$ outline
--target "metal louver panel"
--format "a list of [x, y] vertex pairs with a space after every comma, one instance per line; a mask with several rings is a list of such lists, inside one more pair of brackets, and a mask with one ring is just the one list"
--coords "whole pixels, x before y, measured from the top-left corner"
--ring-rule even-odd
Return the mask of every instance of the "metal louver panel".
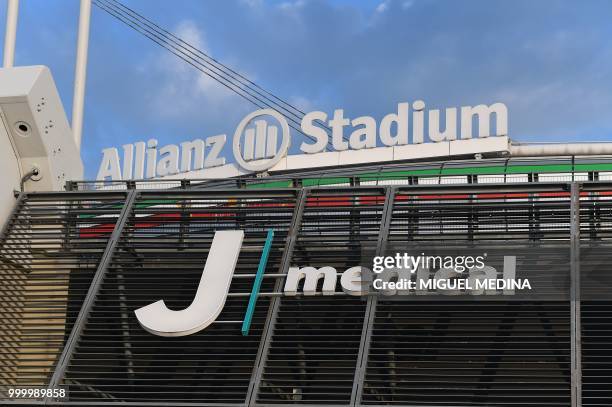
[[[47, 384], [73, 326], [125, 199], [125, 193], [104, 194], [68, 193], [62, 194], [23, 194], [20, 199], [2, 237], [0, 248], [0, 391], [4, 396], [6, 387], [43, 385]], [[94, 234], [86, 232], [92, 224], [92, 216], [104, 218], [106, 227]]]
[[520, 405], [541, 406], [569, 406], [570, 337], [569, 330], [569, 303], [540, 302], [536, 303], [501, 302], [477, 303], [465, 301], [419, 302], [378, 301], [362, 404], [430, 405], [441, 406], [516, 406]]
[[612, 190], [591, 191], [586, 187], [580, 202], [581, 245], [580, 250], [581, 302], [580, 307], [581, 325], [582, 405], [586, 407], [612, 406], [612, 241]]
[[[295, 191], [287, 190], [278, 193], [270, 192], [251, 193], [239, 192], [188, 191], [159, 193], [141, 192], [127, 223], [64, 378], [70, 389], [71, 400], [162, 402], [172, 404], [184, 402], [215, 403], [244, 403], [259, 345], [262, 327], [267, 314], [268, 300], [260, 297], [249, 336], [241, 336], [241, 326], [268, 228], [276, 231], [266, 271], [268, 275], [277, 272], [295, 205]], [[215, 322], [203, 331], [185, 337], [159, 337], [146, 332], [139, 324], [133, 310], [163, 298], [169, 309], [182, 309], [189, 305], [195, 293], [214, 233], [219, 230], [244, 230], [245, 236], [225, 307]], [[272, 291], [275, 276], [264, 277], [261, 292]]]
[[[260, 405], [547, 406], [569, 406], [573, 396], [581, 396], [582, 406], [612, 406], [612, 183], [504, 185], [415, 185], [386, 188], [374, 186], [228, 189], [221, 182], [210, 189], [105, 191], [23, 194], [0, 240], [0, 351], [0, 393], [10, 387], [48, 384], [50, 376], [69, 387], [71, 405], [205, 405], [210, 407]], [[480, 298], [436, 296], [380, 297], [350, 297], [337, 284], [334, 296], [283, 296], [286, 266], [333, 266], [340, 273], [356, 264], [370, 267], [373, 253], [389, 254], [402, 251], [432, 254], [451, 252], [486, 253], [498, 269], [503, 256], [516, 255], [516, 277], [529, 277], [535, 289], [525, 296]], [[215, 230], [244, 230], [245, 238], [226, 305], [216, 322], [199, 333], [183, 337], [159, 337], [145, 331], [137, 322], [133, 310], [161, 299], [172, 309], [182, 309], [193, 299]], [[243, 337], [240, 330], [268, 228], [276, 231], [250, 333]], [[580, 185], [580, 259], [576, 260], [574, 203]], [[92, 305], [86, 318], [76, 318], [83, 303]], [[580, 284], [570, 278], [570, 269], [579, 266]], [[580, 288], [580, 301], [571, 302], [570, 289]], [[91, 283], [98, 266], [102, 277], [100, 286]], [[100, 287], [95, 296], [85, 297], [89, 287]], [[386, 208], [385, 196], [393, 197], [393, 205]], [[69, 357], [58, 360], [63, 348]], [[66, 341], [74, 327], [74, 341]]]
[[[333, 297], [285, 297], [281, 299], [271, 338], [256, 402], [264, 404], [276, 403], [293, 404], [307, 403], [322, 404], [346, 404], [350, 403], [362, 331], [366, 303], [365, 298], [345, 296], [338, 284], [336, 288], [341, 294]], [[383, 189], [340, 190], [314, 190], [308, 195], [295, 247], [292, 255], [291, 266], [332, 266], [340, 273], [349, 267], [360, 265], [370, 267], [371, 257], [376, 247], [385, 198]]]
[[605, 301], [601, 300], [595, 301], [583, 300], [581, 304], [582, 348], [582, 406], [599, 407], [612, 405], [612, 300]]
[[435, 296], [408, 296], [401, 298], [381, 297], [376, 305], [361, 403], [381, 405], [448, 406], [570, 406], [570, 310], [568, 281], [569, 271], [570, 202], [568, 193], [560, 189], [556, 192], [486, 193], [476, 187], [463, 193], [437, 191], [430, 193], [398, 190], [390, 224], [388, 243], [394, 252], [400, 248], [412, 253], [438, 254], [451, 252], [456, 255], [488, 252], [489, 261], [511, 253], [517, 257], [517, 275], [531, 278], [537, 295], [519, 300], [503, 296], [486, 298]]

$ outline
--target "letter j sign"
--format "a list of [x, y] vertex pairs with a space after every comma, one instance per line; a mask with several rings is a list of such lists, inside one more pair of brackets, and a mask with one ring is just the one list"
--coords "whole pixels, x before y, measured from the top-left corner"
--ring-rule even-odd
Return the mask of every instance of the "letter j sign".
[[240, 251], [244, 235], [244, 231], [219, 231], [215, 233], [195, 297], [188, 307], [179, 311], [170, 310], [162, 299], [134, 311], [137, 318], [142, 327], [151, 333], [161, 336], [185, 336], [198, 332], [214, 322], [223, 309], [232, 279]]

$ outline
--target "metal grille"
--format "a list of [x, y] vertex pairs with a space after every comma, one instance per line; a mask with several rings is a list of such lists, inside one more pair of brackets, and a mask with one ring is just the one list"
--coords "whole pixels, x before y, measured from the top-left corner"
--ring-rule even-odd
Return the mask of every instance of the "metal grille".
[[488, 406], [509, 405], [556, 406], [569, 405], [570, 370], [569, 303], [489, 302], [485, 304], [463, 301], [415, 302], [378, 301], [363, 399], [364, 404], [432, 405], [443, 406]]
[[582, 338], [582, 406], [600, 407], [612, 405], [612, 301], [582, 301], [581, 308]]
[[[612, 274], [608, 272], [612, 221], [612, 184], [581, 183], [579, 227], [581, 248], [578, 263], [570, 226], [577, 226], [571, 215], [570, 184], [565, 183], [497, 185], [411, 185], [390, 190], [376, 186], [326, 187], [269, 189], [269, 185], [232, 189], [216, 183], [212, 189], [139, 190], [130, 192], [112, 191], [23, 194], [0, 240], [1, 391], [10, 386], [47, 384], [51, 375], [70, 388], [70, 400], [74, 405], [128, 403], [136, 405], [266, 405], [270, 404], [460, 406], [569, 405], [579, 388], [583, 406], [612, 406]], [[371, 257], [386, 242], [387, 249], [438, 252], [464, 250], [486, 252], [497, 263], [505, 253], [517, 256], [517, 275], [530, 277], [540, 289], [527, 296], [476, 300], [461, 298], [366, 298], [346, 296], [337, 285], [335, 296], [281, 296], [287, 266], [334, 266], [339, 273], [355, 265], [371, 266]], [[137, 322], [133, 310], [163, 298], [171, 309], [185, 308], [194, 296], [215, 230], [245, 230], [245, 239], [225, 308], [216, 322], [197, 334], [178, 338], [160, 337], [147, 333]], [[240, 329], [268, 228], [276, 232], [249, 336], [242, 336]], [[85, 318], [76, 318], [83, 303], [92, 305]], [[570, 289], [580, 288], [581, 300], [570, 302]], [[580, 268], [580, 282], [570, 281], [570, 269]], [[392, 208], [387, 236], [384, 216]], [[388, 208], [384, 196], [394, 196], [393, 206]], [[124, 227], [123, 207], [131, 208]], [[99, 289], [93, 276], [99, 267]], [[64, 348], [67, 358], [58, 359]]]
[[[341, 296], [336, 297], [282, 298], [274, 326], [257, 399], [258, 403], [318, 403], [346, 404], [350, 402], [365, 310], [364, 298]], [[382, 189], [353, 191], [314, 191], [308, 196], [291, 264], [299, 266], [333, 266], [339, 272], [370, 260], [377, 241], [385, 198]]]
[[[41, 385], [47, 384], [74, 323], [84, 298], [125, 199], [125, 194], [103, 194], [71, 193], [67, 194], [32, 194], [19, 200], [14, 213], [6, 227], [0, 248], [0, 380], [1, 390], [4, 395], [6, 387]], [[104, 219], [105, 227], [94, 234], [86, 232], [92, 222], [92, 216]]]
[[581, 354], [582, 374], [582, 406], [600, 407], [612, 405], [612, 253], [611, 239], [612, 235], [612, 193], [608, 189], [591, 191], [588, 186], [582, 194], [580, 205], [581, 246], [580, 250], [581, 302], [581, 338], [582, 350]]
[[552, 290], [556, 281], [569, 281], [569, 193], [562, 191], [538, 191], [515, 193], [492, 193], [475, 188], [469, 193], [444, 192], [430, 193], [400, 190], [396, 196], [390, 225], [389, 248], [394, 252], [400, 248], [412, 253], [488, 254], [490, 260], [509, 253], [517, 256], [517, 277], [529, 277], [537, 290], [527, 298], [509, 300], [503, 297], [457, 299], [452, 297], [379, 299], [376, 307], [362, 400], [363, 404], [432, 405], [441, 406], [504, 406], [531, 405], [568, 406], [570, 402], [570, 321], [569, 286], [565, 283]]
[[[240, 326], [246, 310], [248, 299], [267, 230], [274, 229], [276, 234], [266, 272], [276, 274], [295, 204], [294, 191], [284, 191], [276, 194], [186, 192], [180, 193], [141, 193], [123, 233], [74, 355], [67, 369], [64, 382], [69, 385], [72, 400], [199, 402], [244, 403], [260, 338], [262, 326], [267, 314], [267, 299], [259, 300], [249, 336], [241, 336]], [[170, 338], [151, 335], [140, 327], [132, 311], [162, 298], [170, 309], [182, 309], [189, 305], [196, 290], [215, 230], [237, 230], [245, 231], [244, 242], [224, 309], [218, 319], [204, 331], [189, 336]], [[265, 278], [261, 291], [271, 291], [274, 278]]]
[[496, 190], [479, 190], [475, 187], [473, 192], [467, 190], [461, 193], [439, 191], [432, 189], [411, 193], [407, 190], [399, 190], [395, 203], [389, 238], [389, 242], [434, 241], [457, 242], [518, 240], [531, 241], [569, 239], [570, 213], [569, 193], [561, 190], [551, 191], [534, 191], [492, 192]]

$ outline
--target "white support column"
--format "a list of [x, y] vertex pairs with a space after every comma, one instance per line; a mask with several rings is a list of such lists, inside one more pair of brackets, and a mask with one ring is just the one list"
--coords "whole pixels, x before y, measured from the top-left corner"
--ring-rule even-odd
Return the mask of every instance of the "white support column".
[[72, 129], [77, 147], [80, 151], [82, 133], [86, 77], [88, 53], [89, 31], [91, 11], [91, 0], [81, 0], [80, 7], [80, 12], [78, 34], [74, 86], [74, 90], [72, 116]]
[[18, 14], [19, 0], [8, 0], [5, 37], [3, 59], [3, 65], [5, 68], [14, 66], [14, 58], [16, 37]]

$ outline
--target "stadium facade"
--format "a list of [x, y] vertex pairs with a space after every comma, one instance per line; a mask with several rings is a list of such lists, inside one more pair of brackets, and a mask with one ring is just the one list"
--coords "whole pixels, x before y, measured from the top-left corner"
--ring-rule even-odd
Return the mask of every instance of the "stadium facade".
[[[317, 140], [306, 147], [309, 154], [289, 155], [289, 127], [282, 115], [266, 110], [251, 113], [238, 126], [231, 143], [235, 160], [224, 161], [212, 145], [229, 141], [226, 136], [158, 148], [155, 141], [124, 146], [123, 163], [116, 148], [104, 150], [100, 181], [82, 181], [83, 165], [49, 71], [41, 66], [0, 69], [0, 153], [4, 177], [0, 187], [0, 218], [6, 220], [0, 235], [0, 388], [3, 404], [190, 406], [366, 406], [608, 406], [612, 404], [612, 285], [610, 270], [612, 213], [612, 158], [612, 143], [517, 145], [508, 140], [505, 105], [466, 107], [468, 123], [478, 116], [478, 134], [436, 134], [428, 144], [423, 138], [423, 104], [413, 103], [411, 143], [407, 144], [402, 104], [376, 127], [366, 115], [356, 119], [363, 124], [344, 139], [340, 130], [348, 120], [337, 109], [329, 122], [331, 138], [323, 128], [302, 130]], [[444, 275], [466, 285], [487, 276], [530, 282], [530, 289], [492, 287], [484, 289], [360, 290], [372, 282], [363, 277], [364, 268], [372, 268], [374, 259], [400, 253], [435, 258], [479, 258], [487, 267], [451, 277], [445, 267], [409, 269], [408, 277], [435, 281]], [[38, 395], [13, 397], [16, 389], [36, 389]], [[40, 389], [63, 390], [66, 396], [40, 395]], [[400, 270], [388, 270], [388, 282], [400, 281]], [[272, 116], [277, 124], [261, 122], [262, 115]], [[482, 126], [494, 113], [496, 125]], [[462, 122], [461, 129], [477, 130]]]
[[[66, 387], [68, 400], [45, 399], [36, 403], [84, 405], [244, 405], [571, 406], [604, 406], [612, 404], [612, 286], [609, 270], [612, 211], [612, 161], [605, 157], [564, 157], [552, 159], [502, 159], [422, 164], [392, 164], [371, 168], [304, 172], [282, 176], [212, 180], [117, 181], [103, 189], [91, 187], [96, 182], [71, 182], [66, 192], [21, 192], [1, 237], [3, 345], [1, 387], [24, 386]], [[332, 266], [339, 270], [371, 262], [369, 255], [400, 247], [413, 252], [441, 253], [452, 249], [486, 252], [494, 263], [507, 253], [517, 257], [517, 276], [532, 278], [539, 291], [515, 297], [426, 295], [399, 298], [378, 295], [350, 296], [338, 289], [334, 295], [285, 295], [283, 288], [288, 268], [293, 265]], [[140, 325], [133, 311], [163, 298], [170, 310], [185, 309], [193, 298], [216, 230], [242, 230], [244, 238], [227, 299], [219, 317], [204, 330], [187, 336], [167, 337], [150, 334]], [[248, 334], [242, 332], [268, 231], [274, 231]]]

